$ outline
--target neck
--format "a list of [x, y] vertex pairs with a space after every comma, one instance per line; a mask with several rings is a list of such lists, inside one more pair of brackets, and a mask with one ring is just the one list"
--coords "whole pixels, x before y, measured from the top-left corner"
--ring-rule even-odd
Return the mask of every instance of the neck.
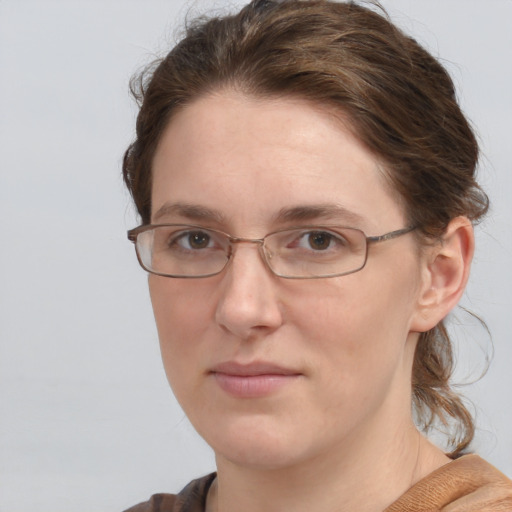
[[233, 512], [241, 510], [248, 512], [283, 512], [291, 510], [295, 512], [345, 512], [356, 510], [360, 512], [380, 512], [418, 481], [429, 473], [448, 462], [448, 458], [421, 435], [412, 424], [408, 424], [396, 435], [389, 436], [386, 440], [376, 437], [374, 428], [370, 437], [359, 431], [357, 441], [350, 439], [343, 446], [310, 460], [297, 462], [284, 468], [250, 468], [244, 467], [217, 456], [218, 478], [210, 493], [208, 511], [217, 512]]

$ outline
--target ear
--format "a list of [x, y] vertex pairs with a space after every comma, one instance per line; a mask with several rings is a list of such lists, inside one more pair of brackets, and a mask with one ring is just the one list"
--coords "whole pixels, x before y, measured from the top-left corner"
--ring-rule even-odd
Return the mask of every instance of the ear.
[[450, 222], [440, 242], [425, 251], [422, 272], [422, 288], [418, 298], [417, 307], [411, 323], [411, 332], [423, 332], [428, 331], [444, 319], [457, 304], [463, 293], [469, 276], [469, 272], [474, 251], [474, 233], [472, 223], [465, 217], [456, 217]]

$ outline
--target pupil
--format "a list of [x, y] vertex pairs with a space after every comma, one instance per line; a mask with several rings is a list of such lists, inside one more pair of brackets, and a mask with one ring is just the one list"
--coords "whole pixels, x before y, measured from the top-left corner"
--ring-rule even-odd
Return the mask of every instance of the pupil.
[[323, 250], [329, 247], [330, 240], [330, 236], [325, 233], [311, 233], [309, 236], [309, 242], [312, 248], [319, 250]]
[[209, 242], [209, 237], [207, 234], [203, 233], [193, 233], [189, 235], [189, 242], [191, 247], [199, 249], [207, 247]]

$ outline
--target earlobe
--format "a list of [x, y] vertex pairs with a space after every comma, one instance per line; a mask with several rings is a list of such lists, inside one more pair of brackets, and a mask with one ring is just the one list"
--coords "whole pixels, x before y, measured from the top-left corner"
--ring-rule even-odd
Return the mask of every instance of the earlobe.
[[440, 242], [427, 251], [427, 255], [423, 270], [422, 287], [418, 300], [416, 311], [410, 329], [415, 332], [424, 332], [430, 330], [449, 314], [459, 301], [466, 286], [474, 250], [474, 233], [472, 223], [465, 217], [456, 217], [450, 222]]

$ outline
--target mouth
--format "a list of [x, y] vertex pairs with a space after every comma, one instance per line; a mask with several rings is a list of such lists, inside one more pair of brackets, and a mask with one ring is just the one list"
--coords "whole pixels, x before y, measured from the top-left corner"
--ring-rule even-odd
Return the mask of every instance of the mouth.
[[268, 396], [276, 393], [284, 387], [290, 384], [300, 377], [301, 373], [272, 363], [262, 362], [258, 362], [247, 364], [241, 364], [234, 362], [225, 362], [214, 367], [210, 372], [218, 385], [223, 391], [232, 396], [238, 398], [255, 398]]

